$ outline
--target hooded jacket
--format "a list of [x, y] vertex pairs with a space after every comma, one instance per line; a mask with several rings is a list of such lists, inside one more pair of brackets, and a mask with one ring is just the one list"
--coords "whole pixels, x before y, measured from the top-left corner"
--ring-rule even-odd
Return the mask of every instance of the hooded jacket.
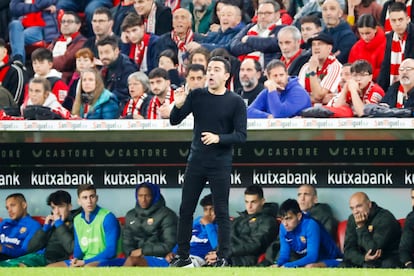
[[[145, 182], [136, 186], [135, 194], [136, 198], [136, 206], [127, 212], [125, 219], [125, 225], [123, 235], [123, 250], [126, 256], [129, 256], [133, 250], [141, 248], [143, 255], [165, 257], [172, 249], [176, 243], [177, 225], [177, 216], [172, 210], [165, 206], [165, 201], [160, 192], [159, 186], [148, 182]], [[143, 187], [150, 188], [152, 195], [152, 200], [149, 208], [145, 209], [141, 208], [138, 202], [137, 194], [139, 189]]]
[[[88, 112], [85, 119], [119, 119], [119, 103], [117, 97], [112, 93], [105, 88], [100, 96], [97, 101], [93, 106], [93, 108], [89, 108]], [[80, 114], [83, 115], [84, 113], [84, 108], [82, 105]]]

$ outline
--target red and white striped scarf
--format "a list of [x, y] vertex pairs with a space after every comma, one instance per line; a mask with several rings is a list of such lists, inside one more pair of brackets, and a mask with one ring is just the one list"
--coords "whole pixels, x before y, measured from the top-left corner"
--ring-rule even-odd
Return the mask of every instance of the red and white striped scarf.
[[162, 104], [158, 97], [159, 96], [154, 96], [151, 100], [149, 104], [149, 108], [147, 116], [147, 119], [157, 119], [161, 118], [159, 111], [160, 106], [165, 103], [169, 105], [170, 104], [173, 102], [174, 102], [174, 92], [171, 88], [167, 93], [165, 100]]
[[[336, 58], [332, 54], [328, 56], [328, 57], [321, 68], [317, 70], [316, 74], [317, 78], [321, 81], [327, 74], [328, 73], [327, 68], [328, 70], [329, 65], [335, 62]], [[312, 92], [311, 89], [310, 79], [309, 76], [305, 76], [305, 89], [310, 93]]]
[[404, 90], [402, 85], [400, 83], [397, 94], [396, 108], [404, 108], [404, 103], [405, 95]]
[[143, 116], [145, 115], [141, 114], [142, 105], [144, 101], [148, 96], [145, 92], [144, 94], [139, 97], [138, 100], [130, 99], [124, 108], [122, 116], [124, 117], [126, 116], [130, 116], [134, 117], [134, 115], [139, 115]]
[[146, 33], [155, 33], [156, 15], [156, 10], [157, 8], [155, 3], [153, 3], [152, 6], [151, 10], [147, 18], [144, 19], [144, 24]]
[[172, 33], [171, 31], [171, 36], [172, 40], [176, 43], [178, 50], [178, 63], [179, 61], [178, 71], [182, 77], [185, 73], [185, 68], [183, 56], [184, 56], [187, 50], [185, 46], [189, 43], [193, 41], [194, 35], [194, 34], [191, 28], [189, 28], [186, 34], [185, 40], [183, 42], [173, 29]]
[[150, 39], [151, 35], [147, 33], [145, 33], [140, 43], [134, 44], [131, 45], [130, 50], [129, 57], [135, 61], [135, 62], [138, 66], [140, 70], [141, 71], [146, 72], [148, 71], [147, 60], [147, 52]]
[[[268, 37], [273, 29], [275, 28], [277, 24], [275, 23], [269, 26], [265, 29], [264, 30], [260, 30], [258, 24], [256, 24], [250, 28], [246, 34], [247, 36], [251, 36]], [[260, 62], [263, 67], [264, 65], [264, 54], [260, 51], [257, 51], [246, 54], [247, 55], [242, 55], [238, 57], [240, 61], [242, 61], [247, 58], [251, 58], [256, 60]]]
[[[384, 32], [387, 33], [391, 31], [393, 31], [392, 30], [389, 18], [389, 5], [387, 10], [386, 13], [384, 25]], [[408, 16], [411, 17], [411, 12], [412, 0], [409, 0], [405, 3], [406, 7], [406, 11]]]
[[401, 40], [398, 35], [395, 31], [393, 34], [391, 45], [390, 66], [390, 81], [389, 85], [391, 85], [399, 79], [399, 74], [398, 70], [401, 63], [404, 58], [404, 51], [407, 37], [407, 33], [405, 33], [403, 38]]
[[169, 7], [170, 8], [172, 13], [179, 8], [180, 8], [180, 0], [165, 0], [165, 6]]

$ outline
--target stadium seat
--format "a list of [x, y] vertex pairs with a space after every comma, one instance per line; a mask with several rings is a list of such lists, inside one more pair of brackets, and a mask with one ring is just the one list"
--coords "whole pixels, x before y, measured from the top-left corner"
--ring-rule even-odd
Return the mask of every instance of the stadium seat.
[[43, 225], [45, 221], [45, 217], [43, 216], [32, 216], [33, 219], [37, 221], [42, 225]]
[[337, 231], [337, 235], [336, 239], [338, 247], [340, 248], [341, 252], [344, 252], [344, 244], [346, 229], [347, 224], [347, 220], [343, 220], [345, 221], [341, 221], [338, 225]]
[[117, 218], [121, 226], [121, 227], [125, 225], [125, 217], [119, 217]]
[[402, 219], [398, 219], [398, 221], [401, 227], [401, 229], [403, 229], [405, 224], [405, 218], [400, 218]]

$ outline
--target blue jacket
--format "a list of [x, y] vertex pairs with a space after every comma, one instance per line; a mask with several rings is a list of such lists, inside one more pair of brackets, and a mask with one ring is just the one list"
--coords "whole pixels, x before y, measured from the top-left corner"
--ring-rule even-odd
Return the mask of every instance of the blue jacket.
[[218, 32], [208, 32], [206, 36], [201, 35], [196, 33], [193, 40], [197, 42], [210, 51], [211, 51], [217, 48], [224, 48], [228, 51], [230, 51], [230, 43], [235, 36], [240, 32], [245, 25], [243, 22], [241, 22], [233, 28], [229, 28], [224, 32], [222, 32], [221, 27]]
[[[302, 213], [302, 218], [294, 230], [287, 232], [283, 224], [280, 225], [279, 235], [280, 239], [280, 253], [279, 258], [277, 261], [278, 266], [291, 267], [303, 267], [308, 264], [323, 261], [334, 260], [343, 256], [328, 232], [324, 229], [322, 225], [306, 214]], [[302, 257], [295, 261], [289, 262], [291, 251]]]
[[5, 255], [11, 258], [15, 258], [24, 255], [28, 253], [28, 246], [30, 241], [36, 232], [41, 229], [41, 225], [36, 221], [28, 215], [18, 220], [13, 220], [9, 218], [3, 220], [0, 224], [0, 232], [2, 249], [0, 255]]
[[247, 118], [267, 118], [271, 113], [274, 118], [287, 118], [299, 115], [302, 110], [308, 107], [311, 107], [311, 101], [309, 95], [303, 87], [299, 83], [297, 77], [289, 77], [288, 83], [285, 89], [281, 92], [277, 91], [269, 92], [266, 88], [259, 94], [251, 105], [247, 108]]
[[[86, 116], [86, 119], [115, 119], [119, 118], [119, 103], [117, 97], [112, 93], [105, 88], [101, 95], [93, 106], [93, 108], [90, 108]], [[84, 114], [83, 108], [85, 107], [81, 106], [81, 113], [79, 114]]]
[[334, 43], [332, 53], [336, 53], [339, 49], [340, 53], [335, 57], [343, 64], [348, 62], [348, 58], [350, 50], [356, 42], [356, 37], [354, 33], [347, 22], [343, 20], [341, 20], [338, 26], [331, 28], [324, 28], [323, 32], [330, 35], [333, 39]]
[[265, 66], [271, 59], [277, 58], [277, 54], [281, 55], [280, 54], [280, 49], [278, 45], [278, 41], [277, 37], [278, 31], [287, 25], [283, 25], [277, 26], [270, 32], [269, 37], [249, 36], [246, 42], [242, 44], [241, 40], [247, 33], [255, 24], [251, 23], [246, 26], [235, 36], [230, 45], [230, 51], [234, 56], [238, 56], [247, 54], [256, 51], [261, 51], [264, 55], [264, 60]]
[[11, 0], [10, 5], [10, 11], [12, 18], [16, 19], [27, 14], [42, 11], [42, 17], [45, 23], [45, 27], [43, 27], [44, 40], [47, 42], [51, 42], [52, 41], [59, 36], [58, 24], [56, 16], [56, 13], [50, 14], [52, 13], [43, 11], [46, 8], [52, 5], [56, 5], [57, 0], [36, 0], [34, 4], [26, 4], [24, 0]]

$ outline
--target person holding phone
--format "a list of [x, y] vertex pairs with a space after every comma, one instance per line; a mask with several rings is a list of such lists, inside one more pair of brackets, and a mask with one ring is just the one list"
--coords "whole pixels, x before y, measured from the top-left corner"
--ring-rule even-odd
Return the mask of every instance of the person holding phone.
[[297, 77], [289, 77], [286, 66], [282, 61], [275, 59], [270, 61], [266, 67], [266, 72], [267, 80], [264, 84], [265, 88], [256, 98], [247, 110], [247, 118], [288, 118], [299, 115], [302, 110], [311, 106], [311, 99], [305, 89], [300, 85]]

